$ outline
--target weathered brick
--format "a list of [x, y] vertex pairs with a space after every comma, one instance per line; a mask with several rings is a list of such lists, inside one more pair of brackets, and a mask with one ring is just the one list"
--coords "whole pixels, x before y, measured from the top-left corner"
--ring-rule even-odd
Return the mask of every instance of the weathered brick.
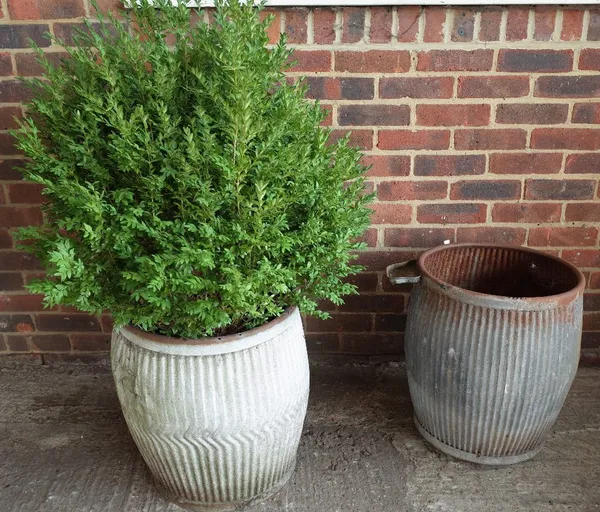
[[269, 26], [266, 30], [270, 43], [275, 44], [278, 42], [281, 36], [281, 13], [272, 9], [264, 9], [260, 14], [260, 20], [263, 21], [268, 17], [272, 18], [271, 24]]
[[594, 180], [563, 180], [531, 179], [526, 181], [525, 196], [526, 199], [542, 200], [578, 200], [593, 199], [596, 183]]
[[508, 180], [466, 180], [456, 182], [451, 185], [450, 194], [450, 199], [467, 200], [500, 200], [519, 199], [521, 192], [521, 185], [520, 181]]
[[83, 16], [85, 12], [82, 0], [8, 0], [8, 11], [11, 19], [16, 20], [58, 19], [65, 19]]
[[0, 314], [0, 332], [30, 332], [36, 330], [31, 316], [26, 314]]
[[369, 41], [372, 43], [389, 43], [392, 38], [392, 7], [382, 7], [371, 7], [370, 12], [370, 20]]
[[442, 42], [444, 39], [444, 28], [446, 20], [446, 7], [429, 7], [424, 11], [425, 15], [425, 24], [423, 38], [424, 42]]
[[535, 96], [550, 97], [566, 97], [576, 98], [595, 97], [600, 96], [600, 75], [580, 75], [576, 76], [570, 75], [560, 76], [541, 77], [537, 79], [535, 89]]
[[529, 20], [529, 8], [517, 8], [511, 6], [507, 14], [506, 39], [508, 41], [520, 41], [526, 39], [528, 30]]
[[455, 242], [455, 236], [454, 229], [446, 228], [387, 228], [385, 231], [385, 247], [401, 247], [428, 248], [442, 244], [446, 241]]
[[500, 203], [493, 206], [492, 219], [495, 222], [520, 223], [551, 223], [560, 222], [561, 212], [561, 205], [556, 203], [543, 204], [533, 203], [521, 203], [517, 204], [509, 203]]
[[504, 49], [499, 51], [497, 70], [507, 72], [567, 72], [572, 70], [573, 66], [573, 50], [541, 50], [519, 49]]
[[9, 271], [32, 270], [37, 270], [41, 268], [40, 264], [36, 257], [28, 253], [15, 251], [2, 251], [0, 254], [0, 271]]
[[441, 149], [448, 149], [450, 140], [450, 132], [447, 130], [422, 130], [418, 131], [404, 130], [381, 130], [379, 133], [379, 140], [378, 145], [379, 149], [387, 149], [391, 150], [398, 149], [426, 149], [430, 150]]
[[307, 317], [306, 322], [306, 331], [315, 333], [320, 332], [361, 332], [370, 331], [372, 326], [372, 314], [346, 313], [347, 314], [332, 313], [330, 318], [323, 320], [313, 317]]
[[422, 180], [420, 181], [386, 181], [379, 183], [377, 190], [377, 195], [380, 201], [414, 200], [441, 199], [447, 197], [448, 185], [447, 181], [437, 181]]
[[481, 12], [479, 40], [484, 41], [498, 41], [500, 34], [500, 27], [502, 15], [502, 10], [495, 8], [487, 8]]
[[14, 74], [12, 62], [11, 57], [9, 53], [0, 52], [0, 76], [10, 76]]
[[451, 33], [451, 40], [459, 42], [469, 42], [473, 40], [475, 18], [474, 11], [467, 9], [462, 9], [458, 10], [453, 10], [454, 17], [454, 21]]
[[535, 21], [534, 39], [538, 41], [549, 41], [551, 38], [555, 28], [556, 8], [552, 6], [543, 6], [537, 5], [534, 9], [534, 23]]
[[586, 48], [581, 50], [579, 61], [579, 69], [584, 70], [589, 70], [600, 71], [600, 48]]
[[102, 331], [105, 332], [112, 332], [114, 328], [114, 323], [113, 318], [109, 315], [102, 315], [101, 318], [101, 323]]
[[582, 128], [578, 129], [572, 128], [537, 128], [532, 131], [531, 140], [531, 147], [537, 149], [566, 149], [589, 150], [596, 150], [600, 149], [600, 129], [590, 129]]
[[526, 140], [526, 134], [525, 130], [517, 129], [464, 129], [455, 131], [455, 148], [461, 150], [511, 149], [521, 149], [525, 148]]
[[355, 43], [360, 41], [364, 38], [365, 28], [365, 19], [366, 9], [361, 7], [348, 7], [343, 9], [342, 14], [343, 19], [342, 34], [342, 43]]
[[308, 89], [307, 97], [311, 98], [331, 100], [348, 99], [374, 99], [374, 79], [370, 78], [358, 78], [354, 77], [338, 78], [315, 76], [310, 76], [306, 78]]
[[22, 174], [21, 174], [18, 169], [24, 166], [24, 161], [17, 159], [5, 159], [0, 161], [0, 180], [23, 180]]
[[335, 42], [336, 35], [335, 33], [336, 13], [333, 9], [319, 8], [313, 9], [313, 31], [314, 43], [319, 44], [331, 44]]
[[15, 24], [11, 25], [0, 25], [0, 48], [27, 48], [30, 46], [29, 41], [31, 38], [39, 47], [46, 47], [50, 46], [50, 40], [45, 36], [50, 27], [46, 24], [26, 24], [20, 25]]
[[371, 219], [372, 224], [408, 224], [411, 220], [412, 208], [410, 205], [402, 204], [393, 204], [376, 202], [371, 205], [373, 212]]
[[0, 228], [0, 249], [5, 249], [12, 248], [13, 244], [12, 237], [8, 230]]
[[[419, 19], [421, 10], [419, 6], [398, 6], [397, 9], [398, 27], [397, 38], [398, 42], [416, 42], [419, 26]], [[426, 16], [431, 9], [437, 9], [435, 8], [431, 8], [426, 11]], [[426, 24], [426, 38], [427, 36], [427, 22]], [[437, 14], [434, 12], [433, 17]]]
[[507, 124], [561, 124], [566, 122], [569, 108], [567, 104], [528, 104], [516, 103], [514, 104], [502, 104], [498, 105], [496, 115], [496, 122]]
[[25, 336], [29, 344], [33, 347], [34, 351], [45, 352], [69, 352], [71, 349], [71, 345], [67, 336], [62, 334], [48, 334], [44, 335], [29, 335]]
[[396, 77], [390, 78], [384, 77], [380, 79], [379, 85], [380, 97], [386, 99], [407, 98], [452, 98], [454, 79], [450, 77], [428, 77], [410, 78]]
[[364, 243], [368, 247], [377, 247], [377, 236], [378, 238], [377, 230], [373, 228], [368, 228], [370, 229], [366, 229], [362, 235], [354, 240], [353, 242], [360, 243]]
[[450, 203], [446, 204], [425, 204], [417, 206], [417, 219], [419, 223], [436, 224], [469, 224], [484, 223], [486, 219], [487, 206], [485, 204], [469, 203]]
[[344, 281], [357, 287], [357, 290], [362, 293], [363, 292], [374, 292], [377, 290], [378, 280], [378, 274], [374, 273], [361, 272], [361, 273], [355, 275], [349, 276]]
[[[44, 73], [44, 68], [38, 61], [38, 54], [31, 52], [29, 53], [19, 53], [15, 55], [17, 73], [21, 76], [42, 76]], [[67, 58], [68, 54], [65, 52], [48, 52], [44, 55], [53, 65], [57, 66], [60, 64], [61, 60]]]
[[380, 332], [392, 332], [396, 333], [405, 331], [406, 326], [407, 316], [404, 314], [380, 314], [375, 317], [375, 325], [374, 330]]
[[368, 51], [342, 51], [336, 52], [335, 70], [343, 72], [364, 73], [394, 73], [407, 72], [410, 68], [410, 56], [408, 51], [400, 50], [393, 51], [379, 50], [372, 50]]
[[357, 257], [354, 262], [359, 265], [365, 266], [368, 271], [376, 272], [385, 270], [387, 266], [391, 264], [415, 259], [418, 255], [418, 251], [412, 250], [387, 250], [383, 251], [362, 251], [357, 253]]
[[11, 295], [5, 294], [0, 296], [0, 311], [11, 312], [40, 311], [44, 310], [43, 301], [43, 295], [25, 294], [19, 294]]
[[458, 82], [458, 97], [467, 98], [498, 98], [521, 97], [529, 94], [530, 84], [529, 78], [525, 76], [471, 76], [469, 77], [459, 77]]
[[339, 334], [335, 333], [311, 333], [307, 332], [305, 336], [307, 347], [309, 352], [313, 353], [317, 352], [325, 354], [334, 353], [338, 353], [340, 350]]
[[340, 312], [358, 312], [356, 313], [371, 312], [375, 313], [386, 312], [403, 311], [404, 307], [404, 296], [397, 294], [392, 295], [372, 294], [362, 294], [359, 296], [348, 296], [344, 297], [344, 304], [338, 307]]
[[565, 218], [567, 222], [575, 221], [582, 222], [600, 222], [600, 201], [595, 203], [574, 203], [566, 205]]
[[563, 9], [563, 20], [561, 32], [561, 40], [568, 41], [579, 40], [582, 34], [584, 13], [584, 9]]
[[23, 281], [22, 277], [20, 273], [12, 272], [7, 273], [3, 272], [0, 272], [0, 291], [6, 292], [7, 291], [14, 291], [23, 290]]
[[[15, 118], [19, 119], [23, 116], [21, 107], [0, 107], [0, 130], [7, 130], [17, 128], [18, 124]], [[0, 180], [2, 177], [0, 174]]]
[[0, 154], [20, 155], [22, 152], [16, 145], [16, 141], [12, 135], [8, 133], [0, 133]]
[[9, 199], [11, 203], [20, 203], [39, 204], [45, 202], [45, 198], [41, 193], [44, 188], [43, 186], [31, 183], [19, 183], [17, 184], [10, 184], [7, 186]]
[[89, 352], [108, 351], [110, 348], [111, 334], [101, 333], [103, 334], [72, 334], [70, 337], [73, 350]]
[[485, 155], [415, 155], [414, 174], [417, 176], [449, 176], [472, 175], [484, 174], [486, 162]]
[[490, 105], [475, 105], [471, 104], [463, 105], [458, 104], [446, 105], [433, 105], [425, 104], [416, 106], [416, 121], [418, 125], [431, 126], [485, 126], [489, 124], [490, 118]]
[[591, 124], [600, 124], [600, 103], [578, 103], [574, 105], [572, 117], [572, 123]]
[[373, 148], [373, 130], [358, 130], [355, 129], [351, 130], [333, 130], [329, 137], [329, 144], [337, 143], [336, 142], [343, 137], [349, 134], [349, 142], [351, 146], [354, 146], [364, 150], [368, 150]]
[[368, 172], [368, 176], [407, 176], [410, 172], [410, 157], [402, 155], [364, 155], [361, 162], [366, 166], [371, 166]]
[[445, 72], [448, 71], [487, 71], [491, 70], [493, 55], [493, 50], [481, 49], [474, 50], [440, 50], [422, 51], [418, 53], [417, 71], [423, 71]]
[[587, 38], [588, 41], [600, 41], [600, 9], [590, 9], [590, 13], [588, 29]]
[[24, 83], [18, 80], [6, 80], [4, 81], [0, 81], [0, 103], [14, 103], [29, 100], [33, 96], [31, 88]]
[[285, 31], [287, 35], [289, 43], [298, 44], [307, 43], [308, 9], [304, 8], [294, 8], [285, 10]]
[[398, 355], [403, 353], [403, 338], [397, 333], [392, 334], [370, 333], [343, 333], [341, 336], [341, 345], [339, 351], [340, 354], [365, 355]]
[[585, 174], [589, 173], [596, 174], [600, 168], [600, 154], [594, 153], [586, 153], [582, 154], [572, 154], [567, 156], [565, 168], [565, 173], [572, 174]]
[[93, 316], [85, 314], [71, 314], [67, 315], [57, 314], [45, 314], [41, 315], [35, 315], [35, 323], [39, 331], [52, 331], [61, 332], [65, 331], [74, 332], [100, 331], [100, 325], [97, 318]]
[[598, 239], [598, 228], [576, 227], [538, 227], [536, 228], [531, 228], [529, 233], [528, 244], [532, 246], [570, 247], [575, 246], [579, 247], [590, 246], [595, 246]]
[[31, 350], [26, 337], [24, 336], [6, 336], [6, 344], [9, 351], [16, 352], [28, 352]]
[[600, 289], [600, 272], [592, 272], [588, 281], [589, 288], [594, 289]]
[[41, 210], [37, 207], [22, 207], [0, 206], [0, 226], [7, 227], [22, 227], [32, 225], [38, 225], [42, 223], [42, 215]]
[[562, 165], [562, 153], [492, 153], [490, 156], [490, 173], [497, 174], [550, 174], [560, 172]]
[[305, 72], [319, 72], [330, 71], [332, 67], [332, 55], [330, 51], [324, 50], [296, 50], [291, 57], [291, 61], [295, 63], [290, 69], [290, 71]]
[[[600, 294], [596, 293], [584, 293], [584, 311], [600, 311]], [[599, 342], [598, 346], [600, 346], [600, 338]]]
[[504, 244], [521, 245], [525, 242], [526, 236], [526, 230], [523, 228], [501, 227], [484, 227], [461, 227], [457, 228], [457, 243], [475, 243]]
[[596, 249], [584, 249], [572, 250], [562, 250], [562, 258], [578, 267], [590, 268], [594, 268], [600, 267], [600, 252]]
[[339, 124], [343, 126], [369, 126], [373, 125], [382, 126], [407, 126], [410, 122], [410, 108], [406, 105], [386, 105], [344, 105], [339, 107]]

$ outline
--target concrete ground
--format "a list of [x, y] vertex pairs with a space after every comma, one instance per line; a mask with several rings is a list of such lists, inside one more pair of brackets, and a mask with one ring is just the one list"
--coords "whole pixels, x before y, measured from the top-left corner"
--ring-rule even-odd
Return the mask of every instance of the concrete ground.
[[[413, 425], [405, 372], [402, 365], [390, 363], [375, 365], [317, 363], [312, 366], [312, 395], [296, 472], [286, 489], [266, 502], [250, 507], [247, 512], [417, 512], [572, 511], [583, 512], [600, 511], [600, 369], [581, 368], [563, 411], [544, 449], [534, 460], [514, 466], [493, 468], [463, 463], [435, 452], [421, 439]], [[109, 371], [99, 366], [48, 366], [5, 368], [0, 371], [0, 512], [174, 512], [181, 510], [160, 498], [123, 422]]]

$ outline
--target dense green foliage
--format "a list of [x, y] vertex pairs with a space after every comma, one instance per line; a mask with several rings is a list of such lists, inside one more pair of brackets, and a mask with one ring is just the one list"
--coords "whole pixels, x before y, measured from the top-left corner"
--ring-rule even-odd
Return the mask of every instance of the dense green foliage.
[[82, 31], [60, 66], [45, 62], [46, 78], [33, 84], [38, 93], [29, 106], [30, 116], [15, 133], [20, 147], [31, 160], [25, 172], [28, 179], [46, 185], [46, 223], [42, 227], [25, 229], [21, 236], [34, 240], [26, 247], [39, 257], [48, 270], [48, 278], [31, 284], [29, 290], [45, 294], [47, 305], [67, 304], [89, 312], [111, 311], [117, 325], [128, 324], [172, 336], [193, 337], [238, 332], [264, 323], [294, 304], [307, 314], [325, 315], [316, 308], [319, 298], [341, 303], [343, 295], [356, 292], [343, 278], [359, 269], [351, 264], [355, 240], [370, 222], [359, 152], [344, 141], [328, 145], [329, 131], [319, 127], [324, 115], [320, 107], [304, 99], [305, 86], [288, 84], [283, 74], [290, 56], [284, 38], [270, 51], [265, 30], [271, 20], [260, 21], [258, 9], [235, 0], [219, 4], [214, 22], [190, 24], [190, 10], [163, 1], [159, 11], [143, 0], [126, 15], [138, 25], [135, 33], [113, 17], [102, 18], [102, 25]]

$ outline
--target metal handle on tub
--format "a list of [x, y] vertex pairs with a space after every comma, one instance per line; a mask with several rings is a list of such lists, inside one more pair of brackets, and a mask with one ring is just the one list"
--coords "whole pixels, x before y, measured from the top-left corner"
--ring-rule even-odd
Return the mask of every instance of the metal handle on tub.
[[386, 273], [389, 280], [392, 284], [418, 283], [421, 278], [417, 265], [417, 259], [390, 265], [386, 269]]

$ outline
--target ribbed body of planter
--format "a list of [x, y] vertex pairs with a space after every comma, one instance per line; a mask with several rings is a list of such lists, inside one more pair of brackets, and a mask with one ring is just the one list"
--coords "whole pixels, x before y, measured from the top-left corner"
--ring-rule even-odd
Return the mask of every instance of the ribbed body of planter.
[[279, 318], [260, 328], [238, 335], [207, 339], [185, 340], [153, 335], [131, 328], [121, 328], [113, 333], [111, 357], [114, 378], [123, 413], [133, 438], [154, 477], [172, 501], [185, 508], [216, 511], [232, 510], [254, 500], [266, 497], [284, 485], [294, 470], [296, 455], [307, 407], [309, 388], [309, 369], [302, 325], [298, 309], [291, 309]]
[[582, 324], [582, 297], [585, 281], [580, 271], [560, 259], [535, 251], [515, 247], [472, 245], [455, 245], [433, 249], [423, 254], [418, 261], [418, 273], [422, 274], [410, 300], [405, 341], [409, 383], [417, 428], [430, 443], [445, 453], [465, 460], [486, 464], [509, 464], [525, 460], [537, 454], [555, 421], [567, 395], [578, 365]]

